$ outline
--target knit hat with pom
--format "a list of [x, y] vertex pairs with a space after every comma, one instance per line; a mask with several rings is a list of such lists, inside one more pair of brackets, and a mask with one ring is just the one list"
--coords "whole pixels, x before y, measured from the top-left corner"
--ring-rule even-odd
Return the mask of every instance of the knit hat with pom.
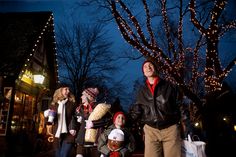
[[89, 88], [85, 89], [82, 93], [83, 94], [89, 98], [91, 100], [92, 99], [96, 99], [97, 95], [99, 94], [99, 90], [96, 88]]

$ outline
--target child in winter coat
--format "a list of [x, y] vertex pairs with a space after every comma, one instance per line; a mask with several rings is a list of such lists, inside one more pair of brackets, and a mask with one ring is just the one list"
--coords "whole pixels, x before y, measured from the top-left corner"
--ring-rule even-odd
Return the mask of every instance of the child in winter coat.
[[[98, 142], [98, 147], [97, 145], [98, 151], [102, 152], [101, 153], [101, 157], [127, 157], [131, 155], [129, 154], [135, 150], [135, 140], [133, 136], [128, 129], [129, 128], [125, 128], [125, 124], [126, 118], [124, 114], [125, 113], [118, 111], [120, 112], [116, 112], [113, 117], [113, 124], [108, 127], [99, 137]], [[122, 131], [124, 134], [124, 138], [123, 140], [119, 140], [117, 141], [122, 141], [121, 147], [118, 149], [113, 149], [110, 144], [111, 141], [114, 136], [114, 134], [111, 134], [114, 129], [118, 129]], [[116, 137], [117, 133], [121, 133], [119, 132], [121, 131], [116, 131]]]
[[98, 97], [99, 92], [97, 88], [86, 88], [82, 93], [81, 99], [81, 103], [76, 109], [76, 113], [77, 123], [79, 123], [79, 128], [76, 140], [77, 145], [76, 156], [77, 157], [94, 157], [99, 156], [99, 153], [96, 146], [97, 144], [97, 139], [94, 140], [94, 142], [88, 141], [86, 139], [86, 132], [90, 129], [96, 129], [96, 138], [99, 137], [100, 133], [103, 129], [111, 120], [111, 116], [108, 112], [101, 118], [97, 120], [91, 121], [93, 120], [89, 120], [89, 118], [92, 114], [94, 112], [95, 108], [99, 106], [96, 101], [97, 95]]

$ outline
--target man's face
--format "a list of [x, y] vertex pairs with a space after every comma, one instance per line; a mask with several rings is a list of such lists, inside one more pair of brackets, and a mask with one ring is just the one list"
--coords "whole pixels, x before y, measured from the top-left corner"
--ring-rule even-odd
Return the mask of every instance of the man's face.
[[146, 62], [143, 66], [143, 71], [145, 76], [147, 77], [151, 77], [156, 76], [155, 68], [154, 65], [150, 62]]

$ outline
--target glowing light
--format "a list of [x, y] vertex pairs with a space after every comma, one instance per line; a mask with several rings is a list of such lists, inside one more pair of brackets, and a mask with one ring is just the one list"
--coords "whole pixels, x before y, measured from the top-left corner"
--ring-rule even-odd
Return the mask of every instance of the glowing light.
[[36, 74], [35, 76], [34, 74], [34, 83], [39, 84], [43, 84], [45, 78], [46, 77], [40, 74]]

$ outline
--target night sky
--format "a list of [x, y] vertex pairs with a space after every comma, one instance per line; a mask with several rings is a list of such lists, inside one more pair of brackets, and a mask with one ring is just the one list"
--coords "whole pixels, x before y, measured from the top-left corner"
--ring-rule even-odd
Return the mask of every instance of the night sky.
[[[57, 28], [60, 23], [66, 22], [70, 23], [71, 21], [76, 20], [80, 21], [80, 23], [88, 23], [93, 24], [94, 21], [92, 15], [88, 13], [87, 12], [84, 8], [78, 8], [78, 5], [75, 5], [75, 2], [78, 2], [78, 0], [15, 0], [8, 2], [10, 1], [4, 0], [0, 0], [0, 11], [3, 12], [21, 12], [44, 11], [52, 11], [54, 16], [55, 27], [55, 31], [57, 34]], [[118, 80], [124, 77], [127, 83], [131, 83], [138, 78], [142, 77], [141, 66], [143, 60], [142, 59], [134, 61], [128, 61], [127, 63], [127, 59], [122, 59], [124, 60], [119, 60], [120, 69], [116, 76], [114, 77], [118, 78]], [[120, 50], [125, 50], [128, 45], [122, 38], [120, 33], [116, 24], [112, 23], [108, 24], [106, 28], [110, 37], [114, 40], [114, 51], [118, 53], [121, 53], [116, 51]], [[56, 37], [57, 39], [57, 35], [56, 33]], [[133, 88], [128, 88], [131, 89]]]
[[[24, 12], [31, 11], [52, 11], [54, 16], [55, 24], [55, 30], [57, 34], [57, 27], [60, 23], [65, 21], [69, 23], [73, 20], [77, 20], [83, 23], [88, 23], [93, 24], [94, 20], [93, 19], [93, 15], [89, 14], [86, 9], [82, 8], [78, 8], [78, 6], [74, 4], [79, 0], [14, 0], [9, 2], [8, 0], [0, 0], [0, 12], [17, 12], [26, 11]], [[138, 78], [142, 77], [141, 66], [143, 60], [142, 59], [135, 61], [129, 61], [127, 64], [127, 60], [119, 60], [120, 67], [120, 71], [116, 73], [118, 75], [114, 76], [119, 79], [125, 77], [126, 82], [131, 83]], [[227, 64], [227, 62], [235, 56], [236, 52], [231, 52], [236, 48], [235, 44], [236, 40], [236, 34], [234, 34], [229, 38], [223, 40], [219, 46], [219, 52], [225, 52], [219, 54], [222, 59], [222, 65]], [[128, 45], [121, 36], [117, 26], [115, 23], [110, 23], [106, 28], [108, 32], [114, 41], [114, 51], [118, 52], [117, 51], [121, 49], [125, 49]], [[234, 66], [233, 70], [230, 74], [227, 79], [233, 84], [233, 90], [236, 91], [236, 67]], [[128, 88], [131, 89], [133, 88]]]

